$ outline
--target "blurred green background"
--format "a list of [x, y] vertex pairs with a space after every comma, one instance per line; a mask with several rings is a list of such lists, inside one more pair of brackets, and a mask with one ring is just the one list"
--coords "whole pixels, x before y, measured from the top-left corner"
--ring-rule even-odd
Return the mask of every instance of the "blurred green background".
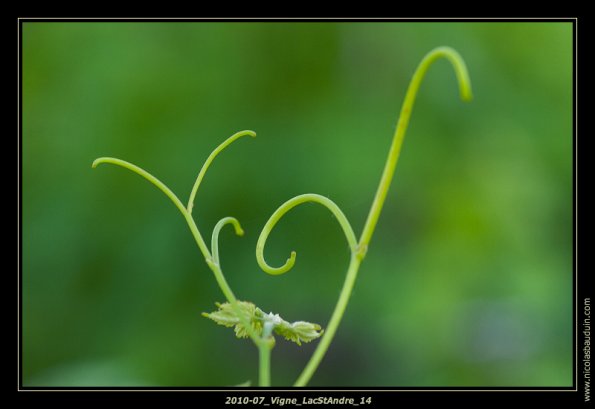
[[[253, 129], [259, 137], [242, 139], [225, 151], [212, 166], [197, 197], [194, 215], [206, 239], [220, 217], [237, 216], [247, 233], [240, 239], [228, 228], [221, 235], [221, 263], [235, 294], [289, 320], [306, 320], [326, 324], [344, 278], [349, 253], [339, 226], [326, 209], [316, 205], [300, 206], [283, 219], [271, 236], [264, 254], [271, 265], [282, 265], [292, 248], [299, 253], [295, 269], [275, 278], [260, 271], [253, 256], [259, 231], [273, 211], [289, 197], [310, 192], [326, 195], [341, 207], [359, 235], [380, 177], [406, 87], [419, 61], [430, 49], [444, 44], [457, 48], [468, 64], [476, 98], [470, 104], [461, 103], [451, 65], [442, 60], [431, 67], [419, 93], [397, 172], [343, 322], [311, 386], [570, 386], [572, 377], [572, 23], [165, 23], [24, 23], [22, 32], [22, 378], [25, 386], [193, 386], [232, 385], [257, 379], [257, 351], [250, 341], [235, 339], [233, 332], [199, 316], [223, 298], [181, 215], [160, 191], [131, 172], [110, 165], [91, 169], [94, 158], [111, 155], [138, 164], [165, 182], [185, 202], [202, 162], [216, 145], [238, 130]], [[310, 356], [316, 342], [300, 347], [278, 339], [272, 366], [273, 385], [291, 385]]]

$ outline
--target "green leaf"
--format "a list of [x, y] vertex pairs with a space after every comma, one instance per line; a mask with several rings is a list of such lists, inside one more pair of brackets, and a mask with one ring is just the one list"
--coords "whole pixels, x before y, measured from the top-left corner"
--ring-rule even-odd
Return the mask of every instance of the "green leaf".
[[[247, 338], [249, 335], [248, 331], [244, 325], [242, 324], [238, 315], [230, 303], [215, 303], [219, 310], [211, 313], [202, 313], [203, 316], [212, 320], [218, 324], [228, 327], [235, 327], [234, 329], [235, 333], [238, 338]], [[257, 334], [261, 335], [263, 325], [262, 321], [257, 317], [263, 313], [252, 303], [248, 302], [238, 301], [237, 306], [240, 311], [245, 317]]]
[[[282, 336], [287, 340], [294, 342], [299, 345], [303, 342], [307, 343], [320, 337], [324, 332], [320, 325], [304, 321], [298, 321], [291, 323], [283, 319], [277, 314], [271, 313], [267, 314], [250, 302], [238, 301], [237, 306], [240, 312], [250, 324], [257, 335], [262, 336], [265, 323], [272, 323], [274, 333]], [[202, 313], [203, 316], [212, 320], [218, 324], [228, 327], [234, 327], [234, 332], [238, 338], [247, 338], [249, 335], [247, 328], [242, 323], [236, 311], [231, 304], [226, 302], [222, 304], [216, 303], [218, 310], [211, 313]]]
[[289, 340], [301, 345], [301, 341], [307, 343], [320, 337], [324, 331], [322, 330], [320, 325], [302, 321], [298, 321], [291, 324], [285, 321], [275, 328], [275, 332]]

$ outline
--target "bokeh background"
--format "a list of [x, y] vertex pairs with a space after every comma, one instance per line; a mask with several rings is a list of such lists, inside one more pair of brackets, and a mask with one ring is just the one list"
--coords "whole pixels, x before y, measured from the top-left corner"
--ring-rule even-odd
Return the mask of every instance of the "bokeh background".
[[[434, 64], [422, 85], [393, 183], [343, 323], [311, 386], [570, 386], [572, 380], [572, 23], [219, 23], [57, 23], [25, 22], [22, 29], [22, 379], [25, 386], [210, 386], [257, 382], [257, 351], [250, 341], [235, 339], [233, 332], [199, 316], [223, 298], [181, 215], [163, 194], [136, 175], [115, 166], [90, 167], [96, 156], [115, 156], [140, 165], [170, 186], [185, 202], [203, 160], [223, 140], [240, 129], [253, 129], [259, 137], [242, 139], [225, 151], [211, 167], [197, 198], [194, 215], [206, 239], [220, 217], [237, 216], [247, 233], [242, 239], [226, 228], [221, 235], [221, 260], [228, 280], [240, 299], [249, 300], [292, 321], [305, 320], [326, 324], [337, 297], [348, 265], [348, 250], [339, 226], [326, 209], [316, 205], [301, 206], [285, 217], [271, 236], [265, 254], [270, 264], [281, 265], [293, 248], [299, 254], [294, 270], [276, 278], [259, 271], [254, 254], [258, 233], [272, 212], [289, 197], [308, 192], [324, 194], [340, 205], [359, 235], [375, 192], [408, 82], [422, 56], [436, 46], [448, 45], [458, 49], [468, 64], [476, 98], [470, 104], [461, 103], [453, 70], [445, 60]], [[315, 345], [297, 346], [278, 339], [272, 363], [273, 385], [292, 385]]]

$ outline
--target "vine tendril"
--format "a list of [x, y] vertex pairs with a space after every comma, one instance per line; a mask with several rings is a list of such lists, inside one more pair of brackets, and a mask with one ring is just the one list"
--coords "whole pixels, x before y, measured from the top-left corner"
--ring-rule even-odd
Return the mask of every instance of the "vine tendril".
[[227, 224], [232, 224], [234, 228], [236, 235], [243, 236], [244, 232], [240, 224], [236, 218], [230, 217], [225, 217], [218, 222], [215, 226], [213, 230], [212, 236], [211, 247], [212, 259], [214, 263], [219, 264], [219, 257], [218, 242], [219, 234], [222, 228]]
[[126, 161], [120, 159], [109, 157], [100, 157], [95, 160], [92, 165], [92, 168], [96, 168], [99, 165], [105, 163], [116, 165], [129, 170], [141, 176], [154, 185], [164, 193], [175, 205], [185, 218], [199, 248], [199, 249], [207, 261], [212, 257], [198, 229], [191, 216], [177, 196], [161, 181], [151, 174], [138, 166]]
[[[201, 234], [194, 220], [191, 215], [191, 210], [187, 210], [179, 199], [165, 184], [145, 170], [136, 165], [120, 159], [108, 157], [102, 157], [97, 159], [93, 162], [92, 167], [95, 168], [100, 164], [106, 163], [113, 164], [128, 169], [141, 176], [161, 190], [176, 206], [183, 215], [200, 250], [204, 257], [207, 264], [212, 271], [219, 286], [225, 297], [230, 303], [232, 307], [238, 314], [239, 319], [242, 323], [247, 325], [247, 331], [250, 337], [259, 348], [263, 348], [267, 346], [265, 342], [259, 338], [255, 332], [247, 323], [246, 319], [239, 309], [236, 298], [227, 282], [219, 265], [218, 248], [218, 235], [221, 229], [225, 224], [230, 223], [234, 225], [235, 230], [238, 235], [243, 235], [243, 231], [237, 219], [229, 217], [222, 219], [215, 227], [213, 232], [212, 243], [213, 256], [209, 251]], [[200, 172], [192, 192], [189, 207], [193, 200], [199, 185], [204, 175], [210, 164], [217, 155], [219, 153], [239, 137], [247, 135], [255, 137], [254, 131], [242, 131], [233, 135], [215, 149], [207, 159]]]
[[235, 141], [241, 137], [246, 136], [256, 137], [256, 133], [252, 131], [248, 130], [244, 130], [236, 133], [228, 138], [222, 143], [214, 150], [212, 152], [204, 163], [200, 170], [196, 180], [193, 186], [189, 199], [187, 207], [187, 210], [191, 215], [194, 204], [195, 197], [197, 193], [199, 187], [206, 172], [217, 155]]
[[470, 101], [472, 97], [471, 84], [465, 62], [457, 51], [449, 47], [438, 47], [429, 52], [422, 60], [416, 70], [408, 87], [397, 124], [393, 139], [387, 159], [376, 194], [359, 241], [361, 249], [367, 249], [379, 217], [389, 189], [398, 161], [414, 103], [421, 83], [429, 67], [439, 58], [446, 58], [451, 62], [458, 81], [460, 96], [463, 101]]
[[350, 248], [351, 252], [354, 252], [357, 246], [356, 236], [349, 222], [344, 214], [338, 206], [331, 200], [323, 196], [316, 194], [302, 194], [287, 201], [276, 210], [269, 219], [263, 228], [257, 242], [256, 251], [256, 258], [258, 263], [262, 270], [271, 275], [279, 275], [288, 271], [294, 266], [296, 257], [295, 251], [292, 251], [290, 256], [283, 266], [275, 268], [270, 266], [265, 260], [263, 254], [266, 241], [270, 233], [278, 221], [289, 211], [293, 208], [303, 203], [310, 202], [318, 203], [330, 210], [337, 219], [342, 228]]
[[[261, 269], [270, 275], [279, 275], [287, 272], [294, 266], [297, 254], [293, 250], [284, 264], [279, 267], [272, 267], [264, 260], [264, 248], [268, 237], [279, 220], [294, 207], [307, 202], [317, 203], [325, 207], [335, 216], [343, 231], [350, 249], [351, 257], [345, 280], [327, 327], [309, 361], [295, 383], [295, 386], [305, 386], [314, 374], [327, 351], [344, 314], [356, 280], [360, 265], [365, 256], [390, 186], [396, 167], [413, 106], [421, 83], [429, 67], [439, 58], [447, 58], [452, 65], [458, 81], [461, 100], [468, 101], [472, 99], [471, 84], [466, 66], [460, 55], [451, 47], [438, 47], [428, 53], [418, 65], [407, 90], [382, 176], [360, 238], [359, 242], [348, 220], [339, 207], [330, 199], [317, 194], [302, 194], [286, 201], [269, 218], [259, 236], [256, 247], [256, 260]], [[232, 217], [226, 217], [220, 220], [213, 229], [210, 252], [206, 245], [192, 216], [192, 211], [197, 192], [206, 172], [216, 156], [237, 139], [244, 136], [256, 137], [254, 131], [244, 130], [229, 137], [210, 154], [200, 170], [194, 184], [186, 208], [172, 191], [157, 178], [134, 164], [116, 158], [102, 157], [97, 159], [92, 163], [93, 168], [103, 163], [110, 163], [127, 169], [141, 176], [161, 190], [174, 204], [185, 218], [198, 246], [222, 291], [236, 315], [259, 350], [259, 368], [260, 386], [270, 386], [270, 353], [274, 343], [269, 337], [261, 338], [252, 327], [243, 313], [234, 294], [226, 281], [220, 266], [218, 243], [220, 231], [227, 224], [233, 225], [236, 234], [240, 236], [244, 233], [238, 220]]]
[[[418, 90], [427, 71], [434, 61], [440, 58], [446, 58], [451, 62], [458, 80], [461, 99], [467, 101], [472, 99], [471, 84], [466, 66], [460, 55], [453, 49], [449, 47], [438, 47], [429, 52], [422, 60], [415, 71], [405, 96], [389, 153], [378, 188], [359, 241], [351, 240], [346, 232], [351, 249], [351, 259], [342, 289], [328, 324], [326, 330], [309, 361], [293, 386], [305, 386], [309, 381], [315, 372], [327, 351], [345, 312], [360, 266], [367, 252], [369, 244], [385, 201], [398, 160], [411, 113]], [[284, 266], [274, 269], [264, 263], [262, 255], [262, 248], [265, 242], [260, 240], [264, 236], [264, 240], [268, 235], [267, 227], [272, 227], [285, 212], [284, 207], [294, 199], [288, 201], [278, 209], [266, 224], [257, 244], [257, 260], [262, 269], [269, 274], [281, 274], [289, 270], [295, 262], [295, 253], [291, 254]]]
[[129, 162], [119, 159], [111, 157], [101, 157], [94, 160], [91, 167], [94, 168], [101, 164], [107, 163], [119, 166], [130, 170], [144, 178], [162, 191], [176, 206], [181, 212], [184, 212], [185, 208], [179, 199], [165, 184], [145, 170]]

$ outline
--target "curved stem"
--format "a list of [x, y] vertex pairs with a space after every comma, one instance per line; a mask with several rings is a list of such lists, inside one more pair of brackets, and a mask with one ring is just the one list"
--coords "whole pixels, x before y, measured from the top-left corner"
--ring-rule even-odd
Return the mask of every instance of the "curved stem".
[[242, 236], [244, 233], [237, 219], [230, 217], [224, 218], [218, 222], [213, 231], [212, 238], [212, 256], [205, 243], [191, 214], [193, 202], [197, 191], [206, 171], [216, 156], [231, 143], [240, 137], [247, 135], [255, 137], [255, 133], [251, 131], [242, 131], [233, 135], [215, 149], [211, 154], [201, 169], [191, 193], [187, 209], [179, 199], [165, 184], [145, 170], [131, 163], [116, 158], [102, 157], [95, 160], [92, 165], [93, 169], [103, 163], [113, 164], [130, 170], [144, 178], [161, 190], [175, 205], [184, 217], [199, 248], [205, 259], [207, 264], [212, 271], [219, 286], [225, 297], [231, 305], [252, 340], [258, 348], [260, 357], [259, 368], [260, 386], [270, 386], [270, 353], [273, 344], [267, 339], [258, 336], [238, 306], [237, 300], [225, 278], [219, 264], [218, 240], [221, 229], [227, 224], [232, 224], [237, 235]]
[[256, 251], [256, 258], [258, 263], [262, 270], [271, 275], [280, 275], [290, 270], [295, 263], [296, 255], [295, 251], [292, 251], [290, 256], [283, 266], [275, 268], [268, 265], [264, 258], [263, 252], [266, 241], [270, 233], [278, 221], [290, 210], [300, 204], [308, 202], [313, 202], [321, 204], [331, 211], [341, 226], [346, 238], [352, 252], [354, 252], [357, 246], [356, 238], [352, 228], [346, 217], [339, 207], [331, 200], [323, 196], [316, 194], [304, 194], [295, 197], [287, 201], [278, 208], [271, 216], [263, 228], [257, 242]]
[[92, 167], [95, 168], [100, 164], [107, 163], [119, 166], [128, 169], [141, 176], [161, 190], [176, 206], [182, 214], [186, 220], [194, 237], [197, 244], [205, 259], [209, 260], [211, 257], [210, 253], [200, 233], [190, 215], [184, 206], [178, 198], [165, 184], [145, 170], [129, 162], [115, 158], [109, 157], [102, 157], [97, 159], [93, 162]]
[[431, 51], [423, 58], [413, 76], [405, 97], [389, 154], [374, 201], [364, 227], [359, 241], [354, 248], [345, 281], [338, 301], [325, 332], [314, 353], [294, 385], [297, 386], [305, 386], [310, 380], [324, 356], [338, 327], [345, 310], [355, 282], [360, 265], [365, 255], [384, 203], [398, 160], [414, 102], [422, 80], [429, 67], [433, 62], [442, 57], [447, 58], [453, 66], [459, 83], [460, 96], [465, 102], [472, 99], [471, 87], [467, 68], [462, 58], [454, 49], [447, 47], [440, 47]]
[[342, 228], [350, 248], [352, 256], [350, 266], [338, 300], [326, 329], [315, 351], [295, 386], [304, 386], [314, 373], [332, 341], [344, 313], [355, 282], [359, 265], [361, 260], [353, 256], [357, 251], [357, 244], [355, 235], [352, 228], [345, 215], [335, 203], [326, 197], [315, 194], [303, 194], [287, 201], [276, 210], [266, 223], [258, 239], [256, 251], [256, 256], [259, 266], [266, 272], [273, 275], [283, 274], [291, 269], [295, 263], [296, 255], [294, 250], [283, 266], [276, 268], [269, 266], [264, 259], [263, 253], [267, 238], [278, 221], [289, 211], [300, 204], [308, 202], [318, 203], [329, 209], [335, 216]]
[[258, 336], [241, 310], [238, 306], [238, 301], [226, 280], [224, 275], [219, 265], [215, 263], [211, 260], [207, 260], [207, 264], [212, 271], [219, 286], [227, 300], [231, 305], [243, 326], [245, 327], [248, 334], [257, 347], [260, 349], [264, 341]]
[[221, 220], [215, 227], [212, 240], [213, 256], [209, 251], [191, 215], [178, 198], [165, 184], [145, 170], [131, 163], [116, 158], [106, 157], [102, 157], [95, 160], [92, 165], [93, 169], [100, 164], [107, 163], [116, 165], [130, 170], [144, 178], [161, 190], [177, 207], [184, 217], [196, 242], [208, 265], [212, 271], [219, 286], [225, 297], [233, 307], [245, 326], [251, 338], [258, 346], [261, 342], [260, 338], [257, 336], [237, 306], [237, 299], [233, 293], [222, 272], [218, 260], [218, 236], [221, 229], [226, 223], [233, 223], [237, 235], [241, 236], [243, 232], [239, 223], [235, 218], [228, 217]]
[[215, 226], [213, 230], [211, 244], [212, 261], [219, 265], [219, 258], [218, 241], [220, 230], [227, 224], [232, 224], [234, 228], [236, 235], [243, 236], [244, 232], [240, 224], [236, 218], [230, 217], [225, 217], [218, 222]]
[[161, 190], [176, 206], [182, 213], [186, 210], [178, 198], [165, 184], [145, 170], [129, 162], [119, 159], [111, 157], [101, 157], [94, 160], [91, 167], [94, 168], [101, 164], [107, 163], [115, 165], [128, 169], [141, 176]]
[[[275, 275], [283, 274], [291, 269], [295, 263], [296, 254], [293, 250], [283, 266], [275, 268], [268, 265], [264, 259], [263, 253], [267, 238], [278, 221], [293, 207], [306, 202], [316, 202], [328, 208], [336, 217], [344, 232], [351, 251], [351, 258], [344, 284], [327, 328], [314, 353], [294, 386], [303, 386], [308, 383], [326, 353], [343, 316], [357, 276], [358, 271], [374, 231], [395, 171], [414, 102], [422, 80], [430, 65], [442, 56], [451, 62], [458, 80], [461, 98], [466, 101], [472, 98], [470, 81], [465, 63], [456, 51], [448, 47], [440, 47], [433, 50], [424, 57], [414, 74], [405, 97], [385, 167], [373, 202], [358, 243], [352, 228], [344, 214], [336, 204], [326, 197], [315, 194], [306, 194], [295, 197], [287, 201], [276, 210], [264, 226], [257, 243], [256, 254], [258, 264], [265, 272]], [[126, 168], [140, 175], [160, 189], [175, 205], [185, 218], [198, 246], [225, 296], [232, 306], [254, 342], [259, 349], [259, 382], [261, 386], [270, 386], [270, 353], [275, 341], [266, 334], [262, 338], [257, 335], [237, 305], [237, 299], [226, 281], [219, 264], [218, 241], [220, 230], [227, 224], [233, 224], [237, 235], [242, 235], [243, 231], [237, 219], [228, 217], [219, 221], [213, 230], [211, 255], [191, 215], [194, 201], [201, 182], [208, 168], [217, 155], [241, 136], [256, 136], [254, 132], [246, 130], [234, 134], [215, 149], [209, 156], [202, 167], [193, 186], [186, 208], [174, 193], [164, 184], [149, 173], [137, 166], [119, 159], [107, 157], [98, 158], [93, 163], [93, 168], [102, 163], [109, 163]]]
[[187, 207], [187, 210], [191, 215], [193, 207], [196, 194], [204, 176], [209, 167], [218, 154], [224, 150], [228, 146], [236, 140], [243, 136], [247, 136], [256, 137], [255, 132], [249, 130], [245, 130], [236, 133], [227, 139], [222, 143], [212, 152], [204, 163], [201, 169], [193, 186], [189, 199]]
[[443, 57], [450, 61], [454, 69], [459, 85], [460, 96], [463, 101], [470, 101], [472, 97], [471, 84], [466, 66], [462, 58], [457, 51], [449, 47], [438, 47], [431, 51], [423, 58], [413, 76], [408, 88], [402, 107], [390, 150], [376, 194], [359, 241], [360, 257], [364, 257], [379, 217], [391, 183], [396, 167], [416, 96], [422, 81], [429, 67], [438, 59]]
[[[207, 264], [212, 271], [219, 286], [228, 302], [229, 302], [254, 343], [260, 349], [264, 343], [263, 341], [254, 330], [240, 309], [237, 304], [237, 299], [226, 280], [219, 263], [219, 255], [218, 244], [219, 234], [222, 228], [227, 224], [233, 224], [237, 236], [242, 236], [244, 232], [236, 218], [230, 217], [225, 217], [218, 222], [213, 230], [211, 246], [212, 258], [207, 260]], [[194, 224], [194, 222], [191, 217], [191, 223]]]

